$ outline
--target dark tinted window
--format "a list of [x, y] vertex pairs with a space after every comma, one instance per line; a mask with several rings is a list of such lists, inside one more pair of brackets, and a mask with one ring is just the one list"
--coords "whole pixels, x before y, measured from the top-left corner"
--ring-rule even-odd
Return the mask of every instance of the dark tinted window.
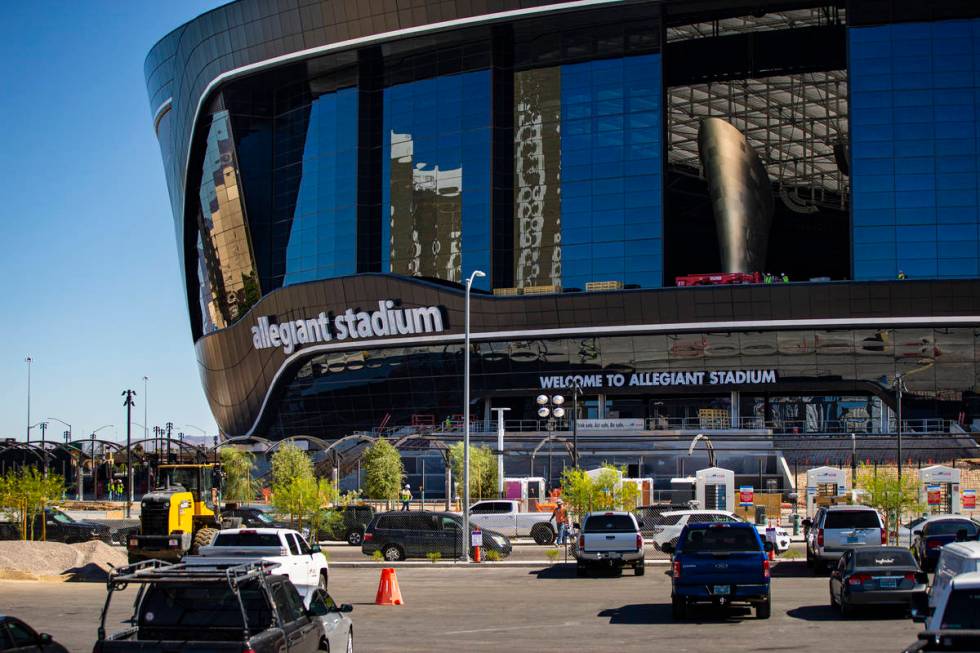
[[751, 551], [760, 551], [761, 547], [757, 536], [753, 529], [745, 528], [715, 527], [689, 529], [686, 538], [680, 548], [685, 552]]
[[677, 524], [681, 518], [681, 515], [664, 515], [666, 516], [661, 516], [655, 519], [655, 523], [658, 525], [669, 526]]
[[295, 534], [290, 533], [285, 536], [287, 541], [289, 545], [290, 552], [294, 555], [300, 555], [300, 549], [298, 544], [296, 538]]
[[302, 610], [297, 604], [289, 590], [292, 589], [285, 583], [278, 583], [272, 587], [272, 595], [281, 619], [287, 623], [299, 619], [302, 614]]
[[623, 515], [595, 515], [589, 517], [586, 521], [584, 528], [585, 532], [629, 533], [635, 533], [637, 529], [633, 521], [629, 516]]
[[864, 510], [860, 511], [838, 511], [828, 512], [823, 528], [828, 529], [878, 528], [881, 527], [877, 514], [869, 510]]
[[858, 551], [856, 555], [856, 559], [855, 563], [857, 567], [879, 567], [902, 566], [915, 566], [916, 564], [910, 552], [902, 550], [890, 550], [886, 551]]
[[977, 533], [977, 525], [969, 520], [941, 520], [926, 524], [923, 528], [923, 535], [928, 536], [955, 535], [961, 530], [965, 530], [968, 537], [975, 537]]
[[278, 534], [272, 533], [251, 533], [241, 532], [239, 533], [219, 533], [215, 539], [213, 545], [218, 546], [236, 547], [240, 546], [251, 547], [279, 547], [281, 544]]
[[[152, 631], [156, 629], [207, 627], [205, 629], [218, 628], [242, 629], [241, 607], [233, 592], [225, 583], [212, 586], [150, 586], [140, 609], [139, 624], [141, 631]], [[240, 587], [241, 598], [246, 610], [250, 631], [254, 633], [268, 628], [271, 622], [271, 611], [261, 588], [253, 582]]]
[[296, 537], [300, 552], [303, 555], [308, 555], [312, 554], [312, 551], [305, 539], [301, 535]]
[[15, 647], [24, 646], [33, 646], [37, 644], [37, 640], [34, 634], [22, 624], [12, 621], [7, 624], [9, 633], [12, 638]]
[[418, 530], [435, 530], [435, 524], [431, 515], [427, 514], [418, 514], [414, 515], [390, 515], [379, 518], [376, 529], [381, 530], [393, 530], [397, 529]]
[[954, 629], [958, 630], [971, 629], [980, 629], [980, 610], [976, 610], [980, 602], [980, 590], [954, 590], [950, 596], [942, 620], [941, 629]]

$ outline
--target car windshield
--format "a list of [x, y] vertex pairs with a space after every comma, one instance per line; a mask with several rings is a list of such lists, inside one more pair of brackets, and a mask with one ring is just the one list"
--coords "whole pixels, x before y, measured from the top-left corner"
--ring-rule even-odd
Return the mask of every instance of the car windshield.
[[[225, 582], [216, 585], [204, 586], [177, 586], [153, 585], [149, 587], [140, 607], [139, 622], [142, 638], [157, 629], [178, 629], [195, 628], [196, 638], [213, 629], [234, 629], [240, 632], [243, 626], [241, 606], [233, 591]], [[245, 607], [249, 629], [253, 634], [270, 627], [272, 614], [261, 587], [253, 581], [239, 587], [242, 603]]]
[[831, 511], [827, 514], [824, 525], [824, 529], [844, 529], [867, 528], [880, 528], [880, 523], [876, 512], [869, 510], [854, 510], [852, 511]]
[[961, 530], [965, 530], [968, 538], [977, 536], [977, 526], [974, 522], [967, 520], [941, 520], [928, 523], [924, 528], [925, 535], [930, 536], [956, 535]]
[[281, 547], [279, 535], [275, 533], [264, 533], [246, 532], [219, 532], [214, 541], [213, 546], [242, 547]]
[[626, 515], [594, 515], [587, 518], [583, 531], [588, 532], [621, 533], [635, 533], [637, 529], [632, 519]]
[[74, 523], [75, 520], [65, 513], [58, 510], [51, 510], [51, 517], [57, 522], [65, 524], [70, 523]]
[[855, 566], [860, 568], [867, 567], [877, 567], [906, 566], [914, 567], [916, 563], [910, 552], [896, 549], [897, 550], [873, 551], [860, 551], [856, 552]]
[[754, 531], [747, 528], [715, 527], [690, 529], [685, 540], [680, 548], [686, 553], [695, 552], [722, 552], [757, 551], [761, 550], [757, 537]]
[[969, 630], [980, 629], [980, 610], [976, 610], [980, 602], [980, 590], [963, 590], [953, 590], [950, 596], [942, 618], [941, 629]]

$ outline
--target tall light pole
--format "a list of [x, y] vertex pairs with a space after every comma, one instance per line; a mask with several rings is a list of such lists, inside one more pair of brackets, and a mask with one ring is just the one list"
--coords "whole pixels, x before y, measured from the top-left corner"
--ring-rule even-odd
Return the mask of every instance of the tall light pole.
[[900, 482], [902, 478], [902, 459], [903, 455], [902, 446], [903, 429], [902, 424], [902, 406], [904, 387], [904, 374], [898, 373], [895, 378], [894, 383], [896, 394], [896, 401], [897, 409], [896, 413], [897, 419], [897, 477]]
[[30, 442], [31, 414], [31, 365], [33, 361], [32, 357], [29, 354], [24, 360], [27, 365], [27, 403], [26, 440], [28, 444]]
[[72, 425], [58, 418], [46, 417], [45, 420], [49, 420], [58, 422], [68, 427], [66, 443], [68, 442], [68, 439], [70, 439], [72, 434]]
[[578, 400], [581, 393], [581, 389], [577, 381], [574, 381], [573, 390], [573, 401], [572, 424], [572, 438], [573, 436], [572, 451], [573, 467], [578, 468], [577, 428], [578, 410]]
[[503, 499], [504, 493], [504, 460], [503, 456], [504, 448], [504, 440], [505, 428], [504, 413], [511, 409], [503, 406], [490, 409], [497, 413], [498, 418], [497, 425], [497, 447], [498, 451], [497, 455], [498, 465], [498, 496]]
[[147, 416], [148, 394], [148, 376], [143, 376], [144, 386], [144, 420], [143, 425], [144, 431], [144, 440], [148, 439], [148, 427], [146, 426], [148, 423]]
[[47, 474], [47, 460], [45, 450], [46, 430], [49, 424], [45, 421], [42, 421], [38, 424], [41, 431], [41, 442], [42, 464], [42, 470], [45, 475]]
[[127, 471], [127, 499], [126, 514], [128, 520], [131, 516], [131, 507], [133, 500], [133, 481], [132, 458], [131, 438], [132, 418], [131, 411], [134, 404], [133, 398], [136, 394], [134, 390], [128, 389], [121, 393], [125, 397], [124, 404], [127, 414], [127, 426], [126, 430], [127, 438], [127, 453], [126, 457]]
[[171, 444], [172, 430], [174, 425], [173, 422], [169, 421], [165, 423], [167, 440], [166, 447], [166, 460], [168, 464], [171, 459]]
[[465, 286], [464, 309], [464, 471], [464, 516], [463, 549], [465, 553], [465, 559], [469, 562], [470, 538], [470, 485], [469, 481], [470, 465], [470, 330], [470, 299], [471, 289], [474, 279], [485, 277], [485, 273], [479, 270], [474, 270], [468, 278]]
[[[548, 471], [547, 488], [550, 492], [553, 475], [552, 462], [553, 464], [552, 444], [551, 439], [553, 436], [555, 425], [555, 419], [561, 419], [565, 414], [565, 410], [563, 406], [565, 399], [562, 395], [555, 395], [551, 397], [545, 394], [537, 395], [536, 402], [539, 407], [537, 413], [540, 418], [547, 419], [546, 426], [549, 441], [548, 452]], [[531, 472], [533, 476], [533, 468]]]

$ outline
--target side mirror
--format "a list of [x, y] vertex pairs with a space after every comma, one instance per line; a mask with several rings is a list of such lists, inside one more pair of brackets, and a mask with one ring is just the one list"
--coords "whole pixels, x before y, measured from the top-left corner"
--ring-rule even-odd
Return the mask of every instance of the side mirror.
[[38, 639], [39, 643], [43, 645], [47, 645], [52, 643], [53, 639], [51, 635], [47, 633], [40, 633]]
[[922, 530], [920, 529], [918, 529], [913, 531], [913, 535], [915, 536], [919, 536], [922, 534]]
[[312, 553], [321, 553], [322, 551], [321, 547], [319, 543], [314, 543], [310, 546]]
[[353, 608], [354, 607], [350, 604], [341, 604], [339, 608], [339, 612], [344, 613], [348, 613], [352, 612]]
[[764, 543], [764, 551], [767, 553], [771, 552], [774, 550], [774, 546], [772, 542], [768, 541], [767, 541], [765, 542]]
[[673, 554], [676, 550], [674, 545], [669, 542], [661, 545], [661, 552], [669, 554]]

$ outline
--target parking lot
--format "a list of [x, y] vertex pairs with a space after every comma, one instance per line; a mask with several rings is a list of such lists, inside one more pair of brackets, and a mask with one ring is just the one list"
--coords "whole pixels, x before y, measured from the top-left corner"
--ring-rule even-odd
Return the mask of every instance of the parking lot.
[[[387, 651], [490, 651], [519, 650], [648, 651], [654, 648], [677, 651], [898, 651], [914, 640], [920, 627], [898, 613], [870, 613], [843, 620], [828, 606], [826, 578], [813, 576], [800, 561], [780, 562], [774, 570], [772, 619], [756, 621], [747, 610], [700, 611], [687, 622], [672, 622], [669, 602], [670, 582], [665, 565], [651, 567], [645, 577], [631, 575], [576, 578], [572, 566], [493, 568], [399, 568], [397, 572], [405, 606], [385, 607], [373, 605], [380, 568], [334, 569], [329, 587], [338, 602], [352, 602], [356, 650]], [[90, 651], [95, 638], [99, 613], [105, 597], [105, 585], [93, 583], [0, 582], [0, 612], [22, 617], [41, 631], [47, 631], [73, 651]], [[129, 602], [120, 594], [110, 615], [113, 625], [128, 616]]]

